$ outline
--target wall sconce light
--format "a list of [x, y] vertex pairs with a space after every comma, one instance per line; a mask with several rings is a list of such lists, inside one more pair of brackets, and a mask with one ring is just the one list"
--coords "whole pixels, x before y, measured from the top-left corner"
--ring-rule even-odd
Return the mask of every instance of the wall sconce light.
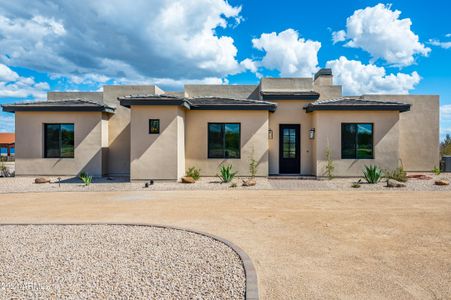
[[268, 139], [272, 140], [273, 138], [273, 133], [272, 129], [269, 129], [268, 132]]
[[312, 141], [315, 137], [315, 128], [311, 128], [309, 131], [309, 137]]

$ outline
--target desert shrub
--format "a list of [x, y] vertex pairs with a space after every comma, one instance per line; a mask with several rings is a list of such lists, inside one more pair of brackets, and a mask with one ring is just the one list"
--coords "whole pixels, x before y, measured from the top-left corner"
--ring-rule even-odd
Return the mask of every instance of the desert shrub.
[[256, 176], [258, 169], [258, 163], [254, 158], [253, 156], [252, 156], [249, 163], [249, 171], [252, 179], [253, 178]]
[[234, 171], [233, 170], [232, 164], [228, 165], [221, 164], [219, 171], [219, 174], [217, 175], [223, 183], [227, 183], [231, 182], [237, 173], [238, 172]]
[[441, 173], [440, 169], [437, 167], [435, 165], [432, 171], [435, 175], [440, 175]]
[[2, 163], [1, 162], [0, 169], [0, 177], [7, 177], [11, 176], [11, 175], [7, 167]]
[[200, 173], [201, 169], [197, 168], [193, 166], [193, 167], [188, 168], [187, 172], [186, 170], [186, 176], [188, 177], [192, 177], [195, 181], [199, 180], [201, 176]]
[[386, 179], [393, 179], [400, 182], [407, 182], [408, 179], [406, 171], [403, 168], [403, 166], [401, 166], [393, 170], [386, 170], [383, 172]]
[[370, 184], [375, 184], [379, 182], [382, 178], [383, 177], [383, 173], [380, 168], [375, 165], [371, 165], [369, 166], [365, 166], [365, 168], [363, 172], [365, 180]]
[[329, 180], [333, 179], [334, 175], [333, 174], [335, 167], [332, 158], [332, 152], [329, 146], [330, 145], [328, 145], [325, 151], [325, 155], [326, 157], [327, 163], [325, 167], [326, 171], [326, 174]]
[[79, 175], [79, 177], [83, 182], [85, 185], [86, 186], [90, 185], [92, 183], [93, 179], [93, 177], [88, 175], [88, 173], [84, 171], [82, 171]]

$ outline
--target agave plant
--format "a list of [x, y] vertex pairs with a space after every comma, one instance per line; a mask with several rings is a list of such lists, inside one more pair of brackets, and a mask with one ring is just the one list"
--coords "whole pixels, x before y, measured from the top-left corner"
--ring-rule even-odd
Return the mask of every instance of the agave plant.
[[234, 171], [233, 170], [232, 164], [228, 165], [221, 164], [218, 176], [221, 180], [223, 183], [227, 183], [231, 182], [237, 173], [238, 172]]
[[370, 184], [375, 184], [379, 182], [382, 178], [383, 177], [383, 173], [381, 169], [375, 165], [371, 165], [369, 166], [365, 166], [365, 170], [363, 172], [365, 180]]

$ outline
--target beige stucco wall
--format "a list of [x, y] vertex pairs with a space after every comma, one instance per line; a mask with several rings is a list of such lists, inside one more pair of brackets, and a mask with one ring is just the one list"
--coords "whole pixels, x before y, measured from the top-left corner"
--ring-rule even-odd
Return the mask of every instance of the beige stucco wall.
[[311, 175], [312, 173], [313, 162], [312, 151], [312, 142], [309, 138], [309, 131], [312, 126], [312, 119], [311, 114], [307, 114], [303, 108], [303, 106], [312, 101], [300, 100], [277, 100], [278, 108], [274, 113], [269, 113], [269, 127], [273, 132], [273, 139], [269, 140], [269, 174], [279, 174], [279, 124], [301, 124], [300, 135], [301, 144], [300, 148], [301, 162], [301, 174], [306, 175]]
[[[218, 168], [221, 163], [232, 164], [234, 170], [238, 171], [239, 176], [249, 176], [249, 162], [254, 150], [254, 157], [258, 162], [258, 171], [257, 176], [267, 176], [268, 172], [268, 111], [229, 111], [225, 110], [219, 111], [197, 111], [187, 111], [185, 121], [185, 135], [186, 133], [185, 148], [186, 168], [194, 166], [201, 169], [201, 176], [215, 176], [218, 172]], [[208, 122], [233, 122], [241, 123], [241, 159], [208, 159]]]
[[[16, 112], [15, 120], [16, 136], [16, 175], [77, 175], [83, 170], [94, 176], [102, 175], [102, 112]], [[44, 158], [44, 123], [74, 123], [74, 135], [75, 151], [74, 158]]]
[[364, 98], [369, 99], [379, 99], [389, 101], [398, 101], [411, 104], [411, 110], [400, 114], [400, 155], [404, 168], [408, 171], [430, 171], [435, 166], [439, 166], [439, 115], [440, 109], [439, 96], [429, 95], [365, 95]]
[[130, 109], [121, 106], [117, 98], [122, 96], [150, 94], [161, 93], [160, 89], [154, 85], [131, 85], [123, 86], [108, 85], [103, 87], [103, 102], [116, 108], [115, 114], [109, 119], [109, 129], [108, 136], [109, 143], [108, 158], [108, 173], [113, 176], [128, 176], [130, 173]]
[[[318, 111], [311, 113], [313, 116], [313, 124], [316, 129], [315, 146], [317, 162], [316, 161], [317, 176], [325, 176], [325, 167], [327, 162], [325, 155], [328, 144], [332, 152], [332, 157], [335, 168], [334, 176], [361, 176], [365, 165], [375, 164], [383, 169], [393, 169], [397, 167], [399, 163], [400, 154], [399, 147], [399, 112], [387, 111]], [[341, 123], [373, 123], [374, 151], [374, 159], [341, 159]]]
[[[184, 113], [182, 108], [177, 106], [131, 106], [131, 122], [130, 129], [131, 136], [130, 167], [132, 180], [144, 180], [148, 179], [165, 180], [177, 180], [184, 172], [183, 160], [181, 154], [183, 147], [183, 136], [183, 132], [179, 132], [183, 127], [183, 121]], [[149, 119], [160, 119], [160, 134], [149, 134]]]

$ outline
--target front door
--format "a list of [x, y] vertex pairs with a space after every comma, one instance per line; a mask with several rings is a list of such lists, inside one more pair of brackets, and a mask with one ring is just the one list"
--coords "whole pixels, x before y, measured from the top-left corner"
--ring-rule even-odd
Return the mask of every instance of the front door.
[[300, 124], [280, 124], [279, 131], [279, 174], [300, 174]]

